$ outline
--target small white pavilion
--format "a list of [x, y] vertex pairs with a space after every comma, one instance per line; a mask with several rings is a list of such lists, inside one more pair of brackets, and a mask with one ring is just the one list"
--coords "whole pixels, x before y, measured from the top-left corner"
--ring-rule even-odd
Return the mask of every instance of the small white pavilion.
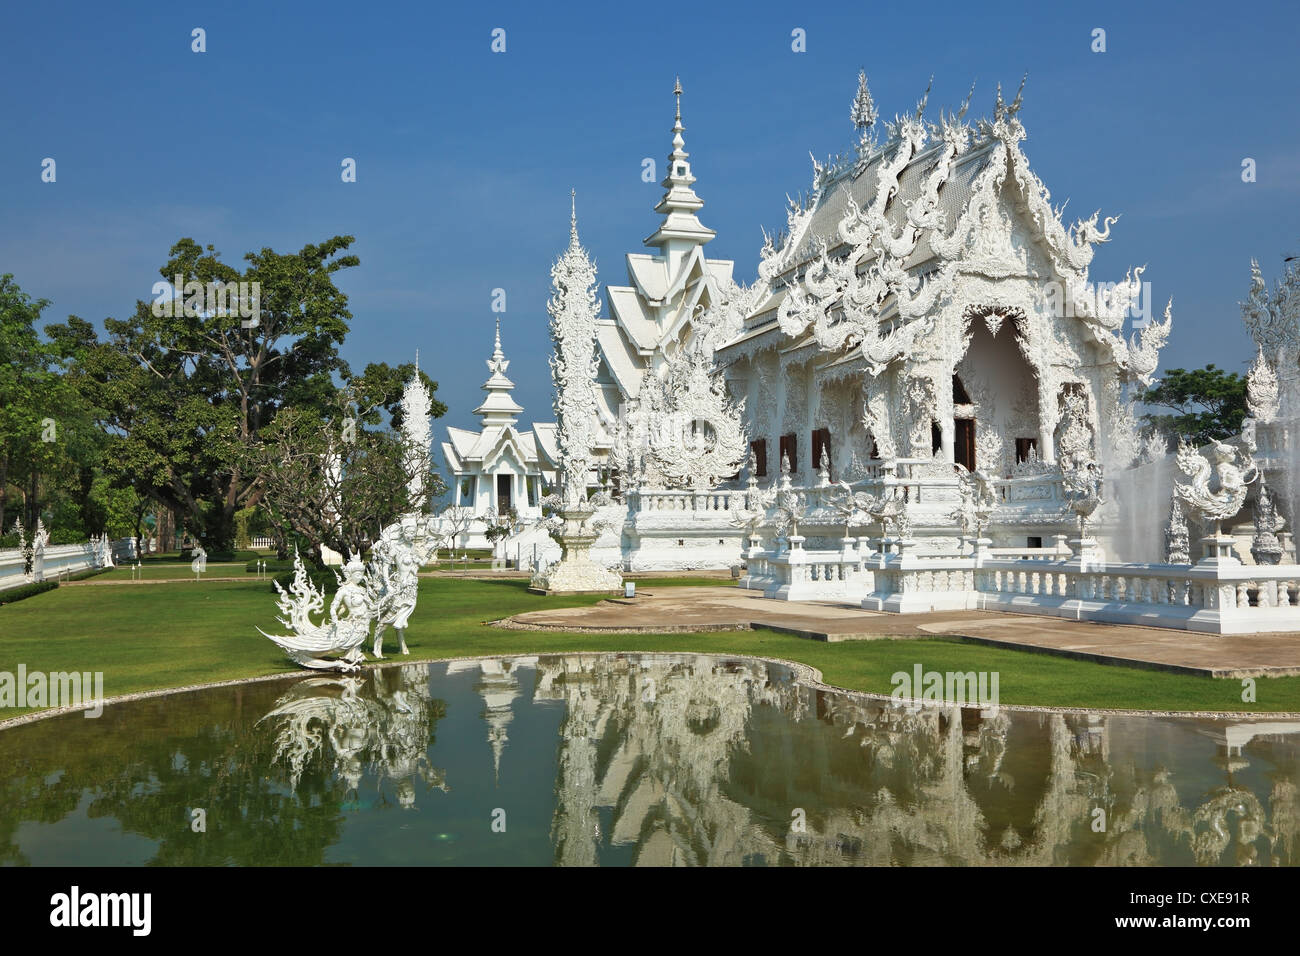
[[523, 429], [516, 424], [524, 410], [511, 396], [515, 384], [505, 375], [510, 363], [503, 351], [498, 317], [493, 355], [486, 363], [492, 375], [482, 386], [487, 395], [474, 411], [483, 421], [479, 432], [448, 426], [448, 441], [441, 444], [452, 486], [453, 506], [470, 518], [467, 531], [456, 539], [455, 547], [477, 548], [490, 546], [484, 534], [490, 520], [512, 510], [522, 519], [532, 522], [541, 517], [540, 499], [555, 478], [557, 453], [554, 423], [535, 423]]

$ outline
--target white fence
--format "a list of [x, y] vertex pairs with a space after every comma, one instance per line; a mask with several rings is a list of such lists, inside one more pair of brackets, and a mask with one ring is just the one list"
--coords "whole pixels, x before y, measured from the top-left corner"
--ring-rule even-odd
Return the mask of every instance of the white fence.
[[[90, 541], [81, 544], [49, 545], [44, 549], [43, 567], [38, 571], [24, 572], [25, 559], [23, 554], [18, 548], [0, 549], [0, 590], [15, 587], [40, 580], [54, 580], [62, 576], [102, 566], [102, 560]], [[114, 561], [134, 561], [138, 556], [135, 537], [111, 541], [111, 547]]]
[[1045, 615], [1073, 619], [1229, 634], [1300, 631], [1300, 565], [1246, 566], [1231, 561], [1193, 565], [1114, 563], [1057, 557], [991, 555], [929, 558], [895, 551], [899, 542], [886, 539], [885, 552], [869, 551], [853, 540], [840, 551], [789, 549], [749, 552], [749, 574], [741, 586], [762, 589], [767, 597], [786, 600], [822, 600], [854, 603], [870, 609], [909, 613], [964, 609]]

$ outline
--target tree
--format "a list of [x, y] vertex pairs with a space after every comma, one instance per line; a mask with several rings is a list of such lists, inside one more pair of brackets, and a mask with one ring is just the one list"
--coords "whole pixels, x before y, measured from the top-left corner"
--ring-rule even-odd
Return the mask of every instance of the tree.
[[41, 341], [36, 325], [48, 301], [31, 299], [8, 274], [0, 276], [0, 530], [8, 524], [6, 512], [10, 510], [11, 488], [16, 489], [26, 527], [34, 527], [38, 516], [60, 537], [73, 537], [103, 530], [103, 510], [91, 496], [102, 440], [76, 390], [60, 374], [56, 343]]
[[[296, 407], [303, 415], [327, 407], [334, 398], [336, 377], [347, 378], [350, 370], [337, 352], [348, 330], [347, 297], [333, 284], [334, 273], [360, 263], [356, 255], [344, 255], [354, 238], [340, 235], [288, 255], [266, 248], [244, 257], [248, 265], [242, 272], [223, 262], [215, 249], [186, 238], [176, 242], [159, 274], [180, 287], [175, 301], [138, 302], [131, 319], [106, 319], [107, 339], [101, 342], [90, 325], [72, 316], [66, 325], [46, 327], [68, 361], [84, 370], [77, 378], [111, 438], [106, 454], [119, 479], [130, 483], [139, 495], [177, 513], [192, 533], [206, 532], [209, 550], [230, 548], [234, 542], [236, 512], [258, 504], [264, 492], [264, 474], [248, 471], [247, 451], [283, 407]], [[241, 282], [258, 291], [256, 322], [245, 319], [220, 292]]]
[[1242, 420], [1246, 415], [1246, 378], [1209, 365], [1202, 369], [1186, 370], [1178, 368], [1171, 369], [1159, 380], [1137, 394], [1137, 400], [1147, 406], [1170, 409], [1173, 414], [1149, 412], [1141, 418], [1173, 441], [1183, 437], [1198, 445], [1217, 439], [1226, 439], [1240, 432]]
[[[294, 406], [282, 408], [275, 421], [263, 430], [262, 441], [242, 448], [239, 466], [248, 473], [261, 474], [265, 493], [260, 502], [269, 519], [281, 529], [283, 538], [297, 537], [309, 542], [313, 559], [321, 566], [321, 544], [348, 557], [359, 556], [384, 526], [409, 509], [409, 488], [418, 456], [411, 454], [405, 436], [391, 425], [400, 425], [400, 385], [415, 372], [410, 364], [393, 369], [382, 363], [368, 366], [365, 373], [335, 391], [329, 410]], [[431, 472], [424, 477], [434, 496], [445, 490], [438, 474]], [[422, 371], [419, 376], [431, 392], [437, 387]], [[432, 415], [441, 415], [446, 406], [433, 402]], [[384, 410], [388, 410], [390, 427], [380, 427]]]

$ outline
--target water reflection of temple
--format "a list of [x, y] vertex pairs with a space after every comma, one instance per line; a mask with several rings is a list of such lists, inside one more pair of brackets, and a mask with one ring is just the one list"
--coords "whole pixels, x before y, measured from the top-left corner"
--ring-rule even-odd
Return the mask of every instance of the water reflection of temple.
[[290, 786], [296, 789], [307, 765], [321, 759], [350, 792], [358, 791], [367, 772], [375, 778], [375, 788], [382, 796], [384, 783], [391, 783], [398, 805], [407, 810], [416, 807], [416, 780], [422, 781], [428, 789], [448, 790], [444, 771], [431, 765], [428, 754], [437, 721], [446, 713], [443, 702], [431, 698], [427, 665], [417, 664], [370, 670], [364, 676], [302, 679], [261, 719], [272, 726], [275, 737], [274, 762], [287, 769]]
[[[1215, 725], [1228, 752], [1254, 741], [1276, 741], [1271, 780], [1245, 787], [1226, 770], [1216, 779], [1182, 778], [1150, 757], [1196, 744], [1188, 725], [1137, 718], [933, 706], [912, 711], [881, 701], [811, 690], [794, 683], [784, 668], [704, 657], [591, 655], [541, 659], [534, 700], [563, 700], [568, 708], [561, 732], [553, 837], [557, 863], [594, 864], [604, 847], [630, 846], [641, 865], [774, 863], [815, 864], [1111, 865], [1160, 863], [1294, 864], [1300, 817], [1296, 784], [1300, 726], [1270, 723]], [[807, 824], [803, 831], [791, 826], [801, 809]]]
[[513, 703], [521, 694], [519, 668], [533, 668], [537, 662], [536, 656], [506, 659], [489, 659], [448, 662], [447, 674], [471, 673], [476, 670], [480, 672], [480, 679], [473, 688], [483, 698], [484, 708], [481, 717], [487, 724], [487, 739], [493, 755], [494, 777], [499, 782], [502, 756], [508, 741], [508, 727], [513, 719]]

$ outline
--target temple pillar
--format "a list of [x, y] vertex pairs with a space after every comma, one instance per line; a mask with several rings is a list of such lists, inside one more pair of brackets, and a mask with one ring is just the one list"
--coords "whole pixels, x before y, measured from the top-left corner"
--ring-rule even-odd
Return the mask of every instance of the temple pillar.
[[1038, 453], [1041, 460], [1047, 464], [1054, 464], [1056, 460], [1054, 434], [1058, 419], [1058, 397], [1049, 385], [1045, 387], [1041, 373], [1034, 370], [1039, 379], [1039, 404]]

